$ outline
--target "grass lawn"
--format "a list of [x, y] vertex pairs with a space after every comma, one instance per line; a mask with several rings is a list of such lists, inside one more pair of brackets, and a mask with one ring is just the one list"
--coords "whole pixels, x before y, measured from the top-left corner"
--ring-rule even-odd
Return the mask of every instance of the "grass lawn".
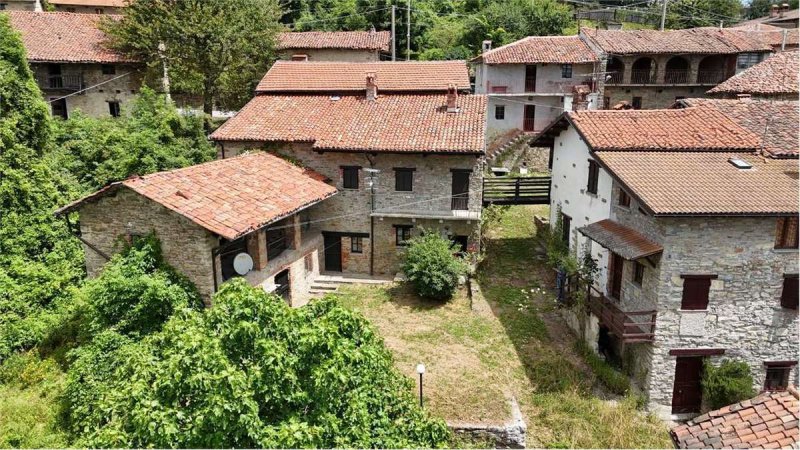
[[464, 289], [448, 302], [436, 303], [420, 300], [404, 286], [376, 287], [352, 287], [341, 290], [340, 297], [344, 304], [365, 314], [379, 330], [395, 356], [398, 369], [416, 379], [415, 365], [421, 361], [427, 368], [424, 384], [426, 407], [452, 423], [506, 423], [510, 417], [508, 398], [516, 397], [528, 425], [527, 445], [531, 447], [656, 448], [672, 447], [666, 428], [659, 420], [638, 411], [634, 397], [612, 399], [603, 392], [591, 371], [573, 350], [574, 338], [556, 311], [553, 295], [545, 289], [552, 272], [535, 258], [532, 215], [547, 213], [546, 207], [510, 207], [488, 233], [487, 256], [476, 275], [485, 299], [476, 298], [474, 309]]

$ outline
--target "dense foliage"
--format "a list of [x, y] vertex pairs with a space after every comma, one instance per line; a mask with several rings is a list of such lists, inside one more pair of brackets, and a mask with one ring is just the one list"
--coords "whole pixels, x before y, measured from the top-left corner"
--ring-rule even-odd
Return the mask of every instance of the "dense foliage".
[[452, 297], [458, 285], [459, 277], [466, 273], [466, 266], [463, 260], [455, 255], [458, 250], [458, 246], [436, 233], [423, 231], [422, 235], [411, 239], [404, 257], [402, 268], [404, 273], [418, 295], [425, 298], [443, 300]]
[[[776, 2], [772, 0], [751, 0], [747, 17], [749, 19], [754, 19], [769, 16], [771, 6], [774, 4], [781, 4], [785, 2]], [[799, 4], [798, 0], [789, 0], [788, 3], [790, 9], [797, 9]]]
[[[670, 0], [667, 5], [666, 27], [672, 29], [717, 26], [721, 23], [725, 26], [730, 26], [742, 20], [742, 4], [740, 0]], [[660, 17], [660, 4], [657, 10]]]
[[748, 364], [742, 361], [723, 360], [719, 367], [709, 363], [704, 364], [704, 368], [702, 380], [703, 398], [711, 409], [716, 409], [754, 397], [753, 381]]
[[134, 174], [142, 175], [159, 171], [188, 166], [213, 159], [216, 152], [207, 139], [203, 126], [203, 120], [200, 116], [182, 114], [162, 96], [147, 88], [143, 88], [128, 111], [121, 118], [90, 118], [78, 112], [70, 115], [69, 120], [54, 120], [54, 137], [58, 167], [76, 179], [84, 192], [91, 192], [113, 181], [118, 181]]
[[364, 317], [340, 307], [334, 299], [325, 299], [299, 309], [290, 309], [282, 299], [237, 279], [225, 284], [214, 298], [214, 307], [203, 311], [179, 311], [161, 330], [138, 341], [110, 330], [99, 334], [93, 343], [77, 350], [67, 381], [66, 397], [70, 413], [70, 431], [79, 436], [78, 445], [94, 447], [269, 447], [288, 448], [311, 447], [434, 447], [444, 445], [449, 435], [445, 423], [428, 418], [414, 401], [409, 380], [394, 370], [390, 354]]
[[617, 370], [588, 346], [585, 341], [579, 339], [575, 341], [575, 350], [583, 359], [598, 379], [612, 392], [618, 395], [626, 395], [631, 389], [629, 377]]
[[[256, 84], [274, 58], [273, 50], [279, 25], [280, 9], [276, 0], [138, 0], [129, 4], [121, 21], [108, 20], [104, 25], [111, 38], [111, 45], [124, 53], [147, 63], [155, 77], [161, 77], [164, 60], [168, 66], [172, 87], [183, 93], [202, 96], [204, 113], [211, 114], [213, 106], [236, 110], [250, 99]], [[163, 44], [163, 53], [158, 49]]]

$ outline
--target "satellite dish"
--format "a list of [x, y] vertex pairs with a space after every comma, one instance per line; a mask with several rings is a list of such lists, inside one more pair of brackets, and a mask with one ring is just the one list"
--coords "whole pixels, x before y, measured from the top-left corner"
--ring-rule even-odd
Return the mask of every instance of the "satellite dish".
[[248, 254], [243, 252], [236, 255], [233, 261], [233, 266], [236, 273], [240, 275], [245, 275], [253, 269], [253, 261], [252, 257]]

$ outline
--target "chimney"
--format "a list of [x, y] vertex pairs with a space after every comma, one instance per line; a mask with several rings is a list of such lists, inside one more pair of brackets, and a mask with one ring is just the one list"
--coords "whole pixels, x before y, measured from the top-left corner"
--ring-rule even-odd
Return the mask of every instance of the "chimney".
[[588, 95], [591, 91], [588, 85], [575, 85], [572, 89], [573, 96], [572, 97], [572, 111], [579, 111], [588, 109]]
[[490, 40], [484, 40], [482, 43], [482, 52], [486, 52], [491, 50], [492, 48], [492, 41]]
[[777, 16], [778, 12], [778, 6], [777, 4], [773, 4], [770, 8], [770, 12], [769, 16], [770, 18], [774, 18]]
[[751, 99], [751, 94], [737, 94], [737, 99], [740, 101], [750, 101]]
[[373, 72], [368, 72], [366, 75], [366, 97], [367, 101], [375, 101], [378, 95], [378, 90], [376, 82], [376, 74]]
[[458, 112], [457, 101], [458, 95], [456, 86], [450, 82], [447, 89], [446, 99], [447, 111], [449, 113], [454, 113]]
[[788, 13], [789, 9], [789, 4], [785, 3], [784, 2], [781, 6], [780, 10], [779, 17], [783, 18], [786, 13]]

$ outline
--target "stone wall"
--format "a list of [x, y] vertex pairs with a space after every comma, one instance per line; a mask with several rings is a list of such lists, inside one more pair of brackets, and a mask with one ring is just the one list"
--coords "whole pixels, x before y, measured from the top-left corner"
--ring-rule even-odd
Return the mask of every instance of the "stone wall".
[[292, 55], [303, 54], [308, 56], [308, 61], [331, 61], [354, 62], [376, 62], [380, 60], [380, 52], [376, 50], [359, 50], [337, 49], [288, 49], [290, 50], [281, 51], [279, 55], [281, 59], [290, 60]]
[[604, 96], [609, 98], [608, 104], [609, 108], [622, 101], [626, 101], [631, 105], [633, 101], [633, 97], [642, 97], [642, 109], [664, 109], [670, 107], [678, 98], [707, 98], [706, 91], [714, 86], [659, 86], [655, 85], [651, 86], [626, 86], [606, 85], [604, 92]]

